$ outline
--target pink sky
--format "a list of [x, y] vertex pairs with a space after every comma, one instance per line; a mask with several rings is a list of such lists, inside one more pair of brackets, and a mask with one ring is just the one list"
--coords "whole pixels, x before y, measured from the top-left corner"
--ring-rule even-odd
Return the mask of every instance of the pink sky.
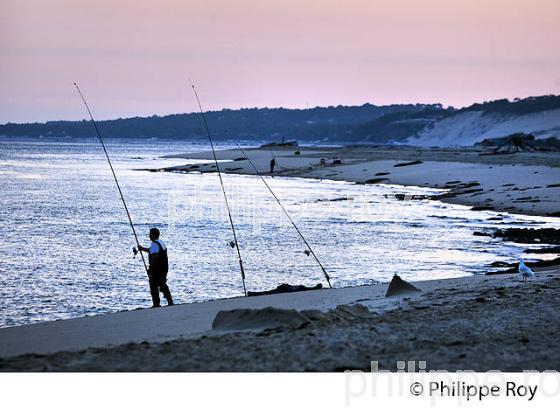
[[292, 107], [419, 102], [440, 102], [446, 105], [462, 106], [485, 100], [560, 93], [560, 1], [556, 0], [370, 0], [322, 1], [212, 0], [109, 1], [105, 0], [0, 0], [0, 123], [85, 118], [84, 109], [72, 85], [73, 80], [79, 82], [98, 119], [196, 111], [196, 105], [188, 85], [189, 78], [195, 81], [205, 109], [250, 107]]

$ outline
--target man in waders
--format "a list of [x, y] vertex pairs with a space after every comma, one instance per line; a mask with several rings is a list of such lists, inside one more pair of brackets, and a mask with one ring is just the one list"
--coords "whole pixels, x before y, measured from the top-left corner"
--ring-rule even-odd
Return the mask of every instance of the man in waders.
[[275, 158], [272, 158], [270, 162], [270, 173], [272, 174], [274, 173], [274, 169], [276, 164]]
[[162, 292], [169, 306], [174, 305], [171, 294], [166, 282], [168, 270], [168, 265], [167, 250], [165, 245], [161, 239], [159, 239], [160, 233], [157, 228], [150, 229], [149, 236], [152, 243], [149, 248], [139, 246], [139, 251], [149, 252], [149, 280], [151, 296], [153, 301], [153, 308], [161, 307], [160, 302], [159, 291]]

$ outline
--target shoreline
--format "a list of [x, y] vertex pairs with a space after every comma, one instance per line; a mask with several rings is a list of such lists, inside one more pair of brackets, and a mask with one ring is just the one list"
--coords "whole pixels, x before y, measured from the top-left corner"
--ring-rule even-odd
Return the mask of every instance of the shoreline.
[[[485, 370], [492, 368], [514, 371], [525, 369], [557, 369], [560, 365], [560, 356], [542, 356], [542, 352], [554, 352], [551, 346], [556, 338], [549, 333], [560, 333], [560, 266], [539, 269], [536, 277], [524, 284], [518, 275], [479, 276], [412, 282], [423, 292], [385, 298], [386, 284], [229, 299], [178, 305], [168, 308], [139, 310], [0, 329], [0, 371], [340, 371], [352, 369], [366, 370], [371, 360], [380, 360], [381, 368], [393, 370], [397, 360], [427, 360], [428, 368]], [[302, 326], [256, 324], [248, 329], [212, 330], [212, 322], [218, 312], [236, 309], [262, 309], [267, 307], [312, 312], [320, 318]], [[499, 336], [488, 334], [485, 327], [492, 328]], [[502, 367], [491, 367], [503, 359]]]
[[[110, 313], [0, 328], [0, 358], [24, 354], [48, 354], [60, 351], [79, 350], [89, 347], [101, 347], [148, 340], [162, 342], [179, 338], [195, 338], [211, 330], [212, 320], [219, 311], [243, 308], [262, 308], [270, 306], [285, 309], [315, 309], [326, 311], [340, 305], [369, 301], [366, 306], [379, 312], [397, 308], [402, 298], [384, 298], [388, 283], [303, 291], [299, 292], [245, 297], [241, 296], [198, 302], [184, 303], [158, 309], [147, 308]], [[482, 275], [411, 282], [424, 290], [452, 287], [457, 282], [467, 287], [471, 285], [470, 278], [489, 278]], [[126, 323], [130, 326], [125, 332], [112, 332], [111, 327]], [[159, 322], [160, 330], [157, 325], [145, 327], [153, 320], [160, 320], [166, 317], [167, 323]], [[178, 330], [174, 321], [181, 321], [188, 325], [184, 330]], [[35, 343], [37, 339], [43, 341], [40, 345]]]
[[[550, 153], [520, 153], [507, 155], [481, 156], [479, 151], [472, 149], [429, 149], [405, 147], [316, 147], [263, 148], [250, 148], [244, 149], [262, 175], [270, 175], [269, 162], [273, 155], [278, 165], [274, 176], [324, 179], [362, 184], [385, 184], [433, 188], [445, 190], [445, 194], [428, 198], [448, 203], [469, 206], [475, 210], [488, 210], [541, 217], [560, 217], [560, 210], [557, 205], [560, 201], [560, 156]], [[179, 158], [197, 160], [197, 163], [151, 170], [149, 171], [215, 173], [211, 151], [170, 155], [164, 158]], [[218, 161], [222, 159], [221, 169], [225, 174], [255, 175], [255, 172], [238, 149], [216, 151]], [[209, 162], [200, 163], [201, 159]]]

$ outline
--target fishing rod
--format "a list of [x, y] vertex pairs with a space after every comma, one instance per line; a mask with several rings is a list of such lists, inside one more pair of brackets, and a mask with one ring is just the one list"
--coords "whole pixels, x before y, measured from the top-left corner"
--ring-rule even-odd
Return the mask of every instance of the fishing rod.
[[190, 83], [192, 88], [198, 104], [200, 112], [202, 116], [205, 127], [210, 144], [213, 155], [214, 162], [216, 167], [227, 210], [230, 223], [233, 234], [234, 241], [233, 242], [237, 252], [242, 279], [244, 292], [245, 296], [247, 296], [247, 293], [245, 281], [245, 273], [240, 250], [238, 242], [235, 228], [232, 217], [228, 199], [226, 193], [221, 173], [214, 146], [213, 141], [209, 129], [205, 114], [203, 109], [194, 84]]
[[[74, 84], [85, 106], [93, 124], [98, 137], [101, 144], [110, 168], [119, 193], [127, 215], [131, 229], [135, 239], [138, 249], [140, 249], [140, 246], [138, 238], [133, 222], [122, 191], [119, 183], [117, 177], [100, 132], [96, 122], [90, 109], [77, 83], [75, 81]], [[148, 269], [143, 253], [140, 251], [141, 258], [148, 277], [150, 277]]]
[[330, 288], [332, 288], [329, 275], [312, 248], [299, 229], [277, 196], [266, 181], [253, 162], [244, 151], [239, 144], [236, 144], [237, 147], [245, 158], [246, 158], [257, 175], [268, 189], [272, 195], [299, 235], [304, 243], [307, 247], [310, 254], [314, 257], [321, 269], [325, 277]]

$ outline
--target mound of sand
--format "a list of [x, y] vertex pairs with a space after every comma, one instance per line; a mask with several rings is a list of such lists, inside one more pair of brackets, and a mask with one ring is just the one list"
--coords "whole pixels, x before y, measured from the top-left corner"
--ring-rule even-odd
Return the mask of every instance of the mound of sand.
[[212, 327], [213, 330], [231, 331], [254, 330], [271, 329], [284, 327], [291, 328], [300, 328], [307, 325], [312, 321], [325, 322], [348, 321], [371, 316], [371, 312], [363, 305], [357, 304], [355, 305], [339, 305], [334, 309], [324, 313], [318, 310], [307, 310], [299, 311], [292, 309], [280, 309], [271, 307], [267, 307], [262, 309], [237, 309], [226, 311], [220, 311], [213, 320]]
[[237, 309], [226, 311], [219, 311], [214, 320], [213, 319], [212, 330], [249, 330], [264, 329], [282, 327], [300, 327], [308, 323], [309, 319], [295, 309], [280, 309], [271, 307], [267, 307], [262, 309]]

